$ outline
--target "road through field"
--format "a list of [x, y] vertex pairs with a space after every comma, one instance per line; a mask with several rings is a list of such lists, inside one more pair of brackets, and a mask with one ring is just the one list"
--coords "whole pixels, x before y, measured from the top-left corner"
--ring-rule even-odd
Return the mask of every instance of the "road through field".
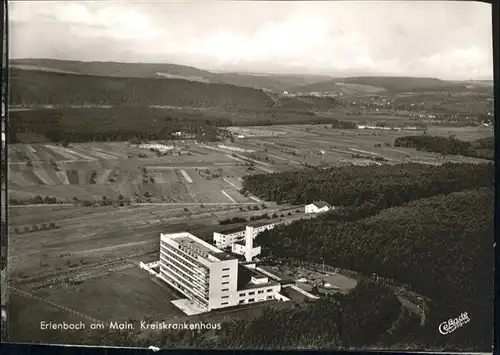
[[198, 165], [194, 165], [174, 166], [163, 166], [151, 165], [147, 165], [144, 167], [151, 171], [160, 170], [170, 170], [191, 169], [210, 169], [215, 167], [213, 166], [233, 166], [236, 164], [234, 163], [214, 163], [211, 165], [202, 166]]
[[250, 162], [257, 164], [257, 167], [266, 172], [270, 173], [274, 173], [274, 171], [270, 168], [272, 168], [272, 164], [265, 163], [245, 156], [243, 156], [232, 151], [227, 149], [218, 148], [206, 145], [205, 148], [207, 148], [218, 151], [226, 153], [231, 153], [230, 157], [235, 158], [237, 158], [243, 161]]
[[107, 251], [113, 251], [117, 249], [123, 248], [134, 247], [150, 243], [150, 242], [151, 241], [147, 240], [145, 241], [133, 242], [120, 244], [104, 247], [90, 249], [80, 250], [73, 252], [74, 255], [91, 255], [95, 253]]
[[188, 184], [194, 183], [193, 182], [193, 181], [190, 177], [186, 172], [186, 171], [181, 169], [180, 172]]
[[[68, 163], [85, 162], [87, 163], [92, 160], [74, 159], [70, 159], [72, 160], [58, 160], [57, 163]], [[26, 162], [9, 162], [9, 165], [22, 165], [22, 164], [26, 165]], [[36, 163], [36, 162], [37, 161], [33, 162]]]
[[298, 162], [290, 159], [285, 158], [270, 154], [267, 155], [269, 156], [280, 160], [287, 161], [293, 163], [297, 165], [301, 165], [302, 164]]
[[234, 203], [237, 203], [228, 193], [223, 190], [221, 190], [222, 194], [223, 194], [230, 200]]

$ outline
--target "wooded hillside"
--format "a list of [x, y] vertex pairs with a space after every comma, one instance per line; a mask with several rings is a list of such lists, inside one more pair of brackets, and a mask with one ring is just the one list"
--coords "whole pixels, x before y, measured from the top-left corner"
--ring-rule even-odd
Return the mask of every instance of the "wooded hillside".
[[422, 198], [469, 189], [480, 187], [492, 187], [494, 183], [494, 164], [459, 164], [447, 163], [440, 166], [433, 166], [411, 163], [397, 165], [336, 167], [328, 169], [315, 169], [287, 172], [246, 176], [243, 181], [243, 187], [255, 195], [265, 200], [275, 201], [279, 203], [302, 204], [310, 203], [316, 200], [324, 200], [335, 206], [343, 206], [348, 210], [356, 209], [370, 213]]
[[[258, 234], [256, 243], [277, 256], [317, 262], [323, 258], [325, 263], [338, 267], [358, 271], [366, 275], [376, 274], [410, 285], [411, 289], [433, 300], [429, 306], [428, 327], [422, 330], [415, 339], [429, 347], [446, 346], [457, 349], [485, 349], [491, 348], [493, 312], [493, 215], [494, 193], [492, 188], [471, 190], [419, 200], [403, 206], [386, 210], [375, 216], [355, 221], [337, 221], [326, 218], [299, 221], [288, 226]], [[474, 326], [466, 326], [445, 337], [440, 336], [436, 328], [439, 323], [457, 316], [466, 311], [470, 318], [477, 321]]]
[[146, 107], [136, 106], [134, 107], [93, 108], [51, 109], [42, 109], [26, 111], [15, 111], [10, 113], [9, 122], [10, 127], [9, 134], [10, 143], [18, 143], [20, 134], [29, 132], [43, 135], [50, 141], [59, 142], [114, 141], [126, 141], [137, 137], [152, 140], [162, 139], [167, 140], [172, 139], [172, 132], [181, 131], [192, 134], [201, 140], [213, 141], [218, 133], [218, 128], [230, 126], [232, 121], [226, 119], [201, 113], [197, 114], [163, 110]]
[[208, 107], [225, 108], [229, 107], [250, 108], [259, 108], [272, 107], [275, 103], [268, 95], [261, 90], [224, 84], [212, 84], [175, 79], [125, 78], [82, 75], [15, 69], [11, 69], [10, 76], [10, 104], [15, 105], [156, 105], [164, 105], [198, 107]]

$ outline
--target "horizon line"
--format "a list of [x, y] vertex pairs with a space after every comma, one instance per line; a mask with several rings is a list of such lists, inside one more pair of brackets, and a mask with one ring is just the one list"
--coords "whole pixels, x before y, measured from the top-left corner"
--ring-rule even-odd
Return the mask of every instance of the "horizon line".
[[[434, 79], [451, 82], [458, 81], [464, 81], [468, 82], [473, 81], [494, 81], [494, 76], [487, 78], [483, 77], [478, 78], [458, 79], [444, 79], [439, 77], [427, 76], [417, 76], [378, 72], [380, 73], [373, 73], [360, 75], [324, 74], [326, 73], [284, 72], [270, 70], [266, 72], [249, 70], [228, 70], [204, 68], [200, 67], [172, 62], [158, 62], [136, 61], [93, 60], [64, 59], [54, 58], [48, 58], [38, 57], [38, 58], [22, 57], [18, 58], [9, 58], [8, 62], [15, 60], [47, 60], [64, 62], [97, 63], [130, 64], [159, 65], [172, 65], [194, 69], [207, 72], [211, 74], [232, 74], [257, 75], [298, 76], [321, 76], [332, 79], [358, 78], [369, 77], [396, 77], [403, 78], [426, 79]], [[363, 72], [363, 69], [348, 69], [343, 72], [354, 71]], [[82, 73], [83, 76], [84, 74], [92, 75], [88, 73]]]

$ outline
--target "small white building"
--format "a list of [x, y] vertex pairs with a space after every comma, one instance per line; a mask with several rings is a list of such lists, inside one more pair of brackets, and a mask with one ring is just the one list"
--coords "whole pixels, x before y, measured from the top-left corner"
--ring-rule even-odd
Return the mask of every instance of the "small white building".
[[321, 213], [329, 211], [334, 209], [335, 208], [326, 202], [322, 201], [318, 201], [312, 203], [305, 206], [305, 213]]

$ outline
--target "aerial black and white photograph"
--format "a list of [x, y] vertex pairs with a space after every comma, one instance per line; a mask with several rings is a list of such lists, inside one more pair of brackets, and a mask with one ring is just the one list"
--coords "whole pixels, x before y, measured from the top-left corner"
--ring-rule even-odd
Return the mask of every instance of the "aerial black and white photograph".
[[11, 1], [8, 6], [8, 118], [6, 122], [8, 225], [7, 271], [3, 272], [2, 320], [6, 318], [9, 343], [93, 345], [154, 348], [241, 349], [306, 349], [491, 352], [493, 347], [494, 205], [495, 195], [492, 5], [484, 2], [424, 1], [163, 1]]

